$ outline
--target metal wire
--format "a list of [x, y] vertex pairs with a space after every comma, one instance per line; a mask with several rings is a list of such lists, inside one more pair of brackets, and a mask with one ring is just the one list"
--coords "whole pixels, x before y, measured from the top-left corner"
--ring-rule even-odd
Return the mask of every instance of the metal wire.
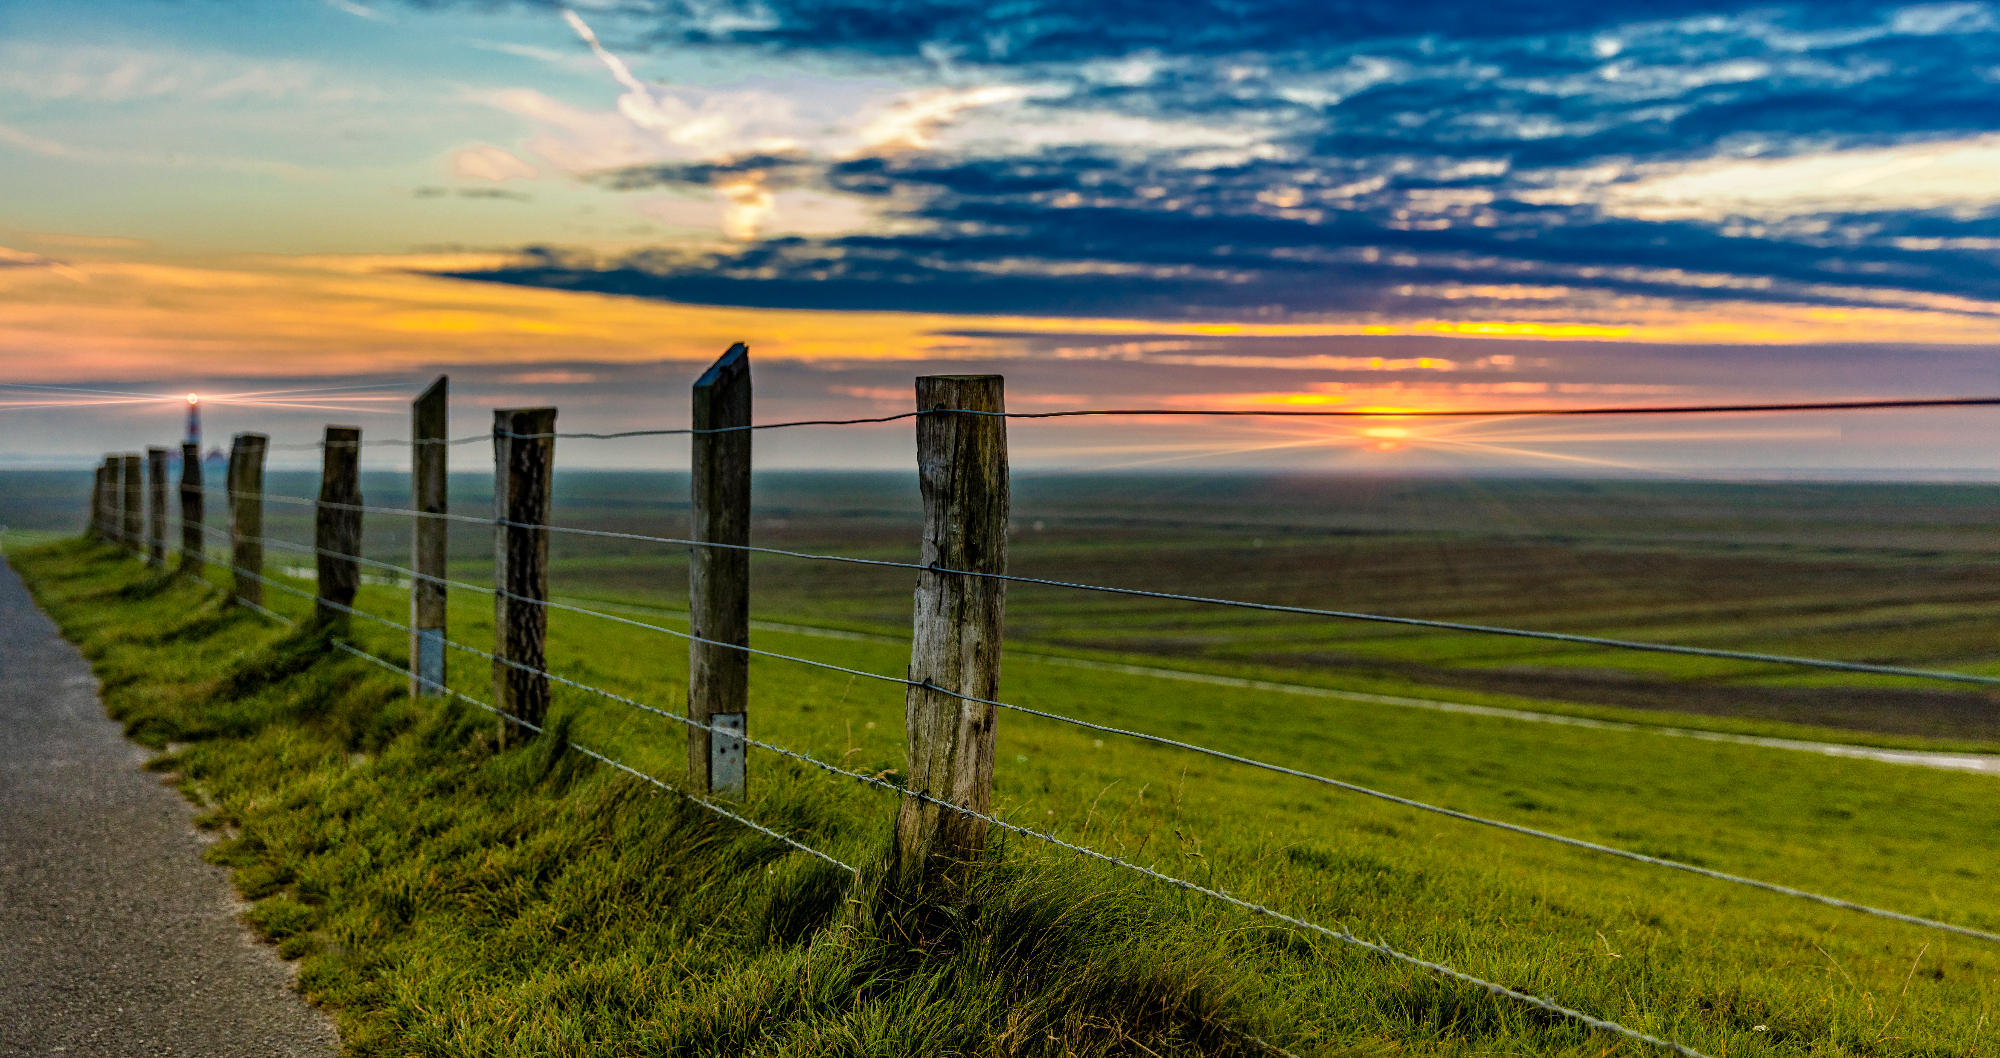
[[[1974, 398], [1931, 398], [1820, 402], [1657, 406], [1610, 406], [1566, 408], [1419, 410], [1370, 410], [1096, 409], [1042, 412], [1001, 412], [941, 406], [887, 416], [838, 420], [810, 420], [705, 429], [672, 429], [629, 431], [603, 434], [558, 432], [529, 434], [495, 431], [495, 435], [518, 439], [576, 438], [581, 439], [615, 439], [635, 437], [710, 434], [795, 427], [886, 423], [936, 414], [964, 414], [1009, 419], [1039, 419], [1112, 416], [1121, 417], [1197, 416], [1212, 417], [1336, 418], [1382, 418], [1415, 417], [1447, 418], [1685, 414], [1850, 410], [1940, 407], [2000, 406], [2000, 397]], [[479, 438], [467, 438], [452, 443], [465, 443]]]
[[[1607, 406], [1572, 408], [1401, 410], [1314, 410], [1182, 409], [1091, 409], [1045, 412], [999, 412], [942, 406], [886, 416], [845, 419], [806, 420], [701, 429], [685, 428], [594, 433], [586, 432], [516, 433], [500, 430], [453, 439], [399, 439], [334, 443], [335, 448], [469, 444], [497, 437], [516, 439], [619, 439], [659, 436], [688, 436], [813, 426], [837, 426], [887, 423], [936, 414], [965, 414], [1011, 419], [1041, 419], [1083, 417], [1155, 417], [1168, 416], [1296, 418], [1458, 418], [1791, 412], [1944, 407], [2000, 406], [2000, 397], [1977, 397], [1665, 406]], [[329, 447], [325, 441], [267, 445], [267, 450], [288, 451], [313, 450]]]
[[733, 550], [809, 560], [887, 567], [1135, 597], [1357, 621], [1540, 640], [1636, 651], [1711, 658], [1981, 685], [2000, 685], [2000, 677], [1945, 671], [1616, 639], [1603, 637], [1218, 598], [949, 568], [937, 565], [800, 552], [772, 548], [519, 522], [509, 520], [352, 505], [294, 497], [266, 496], [282, 502], [316, 504], [332, 508], [440, 518], [483, 524], [586, 536]]
[[[567, 743], [568, 747], [738, 823], [849, 872], [858, 881], [861, 875], [858, 868], [788, 836], [720, 806], [705, 798], [699, 797], [572, 740]], [[337, 640], [333, 645], [355, 656], [363, 658], [391, 671], [414, 677], [420, 682], [484, 709], [510, 722], [540, 734], [542, 728], [453, 689], [418, 676], [411, 670]]]
[[[1321, 775], [1144, 732], [1104, 725], [1026, 706], [962, 694], [927, 681], [919, 682], [721, 641], [585, 607], [519, 595], [505, 590], [448, 581], [444, 582], [529, 604], [590, 616], [688, 640], [884, 682], [931, 689], [962, 700], [992, 706], [1092, 730], [1167, 746], [1317, 783], [1431, 813], [1620, 858], [1668, 868], [1869, 915], [1998, 943], [2000, 934], [1953, 924], [1614, 847], [1430, 804]], [[603, 690], [542, 672], [550, 678], [683, 722], [693, 721]], [[447, 640], [448, 644], [504, 664], [524, 666]], [[370, 560], [370, 564], [417, 577], [414, 570]], [[328, 554], [338, 553], [265, 539], [267, 543]]]
[[[1011, 703], [974, 697], [940, 687], [928, 681], [918, 683], [902, 677], [888, 676], [800, 657], [707, 639], [661, 626], [575, 605], [523, 596], [497, 588], [491, 588], [421, 575], [408, 568], [374, 560], [359, 560], [374, 566], [483, 593], [503, 596], [512, 600], [599, 618], [692, 641], [720, 646], [748, 653], [911, 687], [925, 687], [964, 700], [1010, 710], [1088, 729], [1168, 746], [1311, 781], [1420, 810], [1629, 860], [1665, 867], [1861, 913], [1993, 942], [2000, 943], [2000, 934], [1933, 920], [1799, 889], [1660, 858], [1433, 805], [1324, 776], [1143, 732], [1107, 726]], [[586, 685], [544, 674], [577, 687], [612, 697], [631, 705], [680, 720], [685, 719]], [[1004, 579], [1127, 593], [1131, 589], [1110, 589], [999, 575]], [[295, 550], [350, 557], [321, 549], [263, 538], [266, 542]], [[913, 564], [861, 559], [862, 563], [922, 569], [932, 568]], [[530, 529], [545, 527], [502, 520], [498, 524]], [[601, 534], [596, 531], [578, 530], [593, 535], [630, 536], [634, 534]], [[518, 663], [488, 655], [482, 655], [512, 666]], [[1197, 601], [1216, 601], [1187, 597], [1169, 596]], [[775, 549], [746, 548], [747, 550], [770, 551]], [[1156, 597], [1162, 593], [1136, 593]], [[936, 568], [935, 572], [960, 572]], [[1744, 656], [1731, 652], [1720, 652], [1732, 656]], [[798, 557], [838, 557], [802, 555]], [[1573, 640], [1588, 637], [1562, 637]], [[473, 650], [454, 643], [463, 650]], [[1679, 648], [1692, 651], [1702, 648]], [[1847, 663], [1825, 663], [1842, 666]], [[1451, 626], [1475, 628], [1480, 626]], [[1921, 670], [1907, 670], [1913, 674]]]
[[713, 734], [720, 734], [820, 769], [950, 809], [1024, 835], [1152, 877], [1157, 880], [1228, 902], [1232, 905], [1478, 986], [1496, 995], [1510, 997], [1576, 1020], [1590, 1027], [1619, 1034], [1694, 1058], [1705, 1058], [1699, 1052], [1560, 1005], [1545, 997], [1537, 997], [1393, 949], [1384, 942], [1363, 941], [1345, 930], [1336, 931], [1203, 886], [1066, 841], [1049, 834], [1011, 824], [972, 809], [889, 783], [875, 776], [848, 770], [803, 753], [758, 740], [738, 732], [721, 730], [708, 724], [531, 666], [446, 639], [448, 646], [614, 700]]
[[[290, 551], [350, 560], [359, 564], [400, 574], [418, 580], [485, 594], [495, 594], [495, 588], [417, 572], [411, 568], [334, 550], [299, 544], [270, 537], [250, 537], [264, 545]], [[204, 531], [227, 538], [230, 534], [227, 530], [203, 524]]]
[[1272, 417], [1291, 418], [1431, 418], [1630, 415], [1816, 411], [1943, 407], [2000, 406], [2000, 397], [1928, 398], [1848, 401], [1656, 406], [1606, 406], [1571, 408], [1400, 410], [1318, 410], [1100, 409], [1041, 412], [1003, 412], [937, 407], [929, 413], [957, 413], [1013, 419], [1040, 419], [1097, 416], [1147, 417], [1160, 416]]
[[578, 535], [715, 548], [812, 560], [887, 567], [1137, 597], [1275, 612], [1543, 640], [1639, 651], [1775, 664], [1986, 685], [2000, 685], [2000, 677], [1922, 669], [1667, 644], [1346, 611], [1342, 611], [1161, 592], [948, 568], [939, 565], [790, 551], [781, 549], [518, 522], [495, 518], [486, 524]]
[[[578, 613], [670, 635], [678, 638], [909, 687], [925, 688], [965, 701], [1002, 708], [1100, 732], [1151, 742], [1306, 780], [1412, 808], [1573, 847], [1676, 870], [1848, 910], [1997, 943], [2000, 934], [1957, 925], [1639, 853], [1442, 807], [1324, 776], [1139, 731], [1112, 727], [1024, 706], [962, 694], [927, 681], [920, 682], [700, 637], [692, 634], [578, 606], [529, 598], [501, 590], [496, 593], [521, 602]], [[655, 708], [619, 699], [656, 713]]]
[[[567, 743], [570, 748], [701, 806], [840, 868], [859, 878], [859, 869], [783, 834], [670, 784], [572, 740]], [[396, 672], [415, 678], [421, 683], [482, 708], [508, 722], [541, 734], [543, 728], [437, 682], [423, 678], [413, 671], [338, 641], [333, 641], [334, 646]], [[229, 566], [236, 572], [246, 574], [265, 584], [350, 614], [408, 632], [412, 628], [393, 620], [319, 597], [292, 586], [239, 567]], [[240, 603], [291, 627], [294, 622], [239, 596], [233, 596]], [[459, 648], [508, 664], [514, 663], [460, 644], [451, 643]], [[606, 692], [544, 673], [553, 679], [600, 693]], [[707, 725], [696, 725], [712, 731]]]
[[[1011, 832], [1036, 839], [1086, 857], [1115, 865], [1167, 884], [1216, 899], [1252, 913], [1272, 918], [1294, 927], [1370, 951], [1482, 989], [1497, 996], [1513, 999], [1562, 1016], [1594, 1029], [1620, 1035], [1690, 1058], [1707, 1058], [1699, 1052], [1680, 1043], [1655, 1037], [1606, 1019], [1599, 1018], [1560, 1004], [1549, 998], [1529, 994], [1455, 969], [1449, 966], [1399, 951], [1378, 938], [1375, 942], [1363, 940], [1344, 928], [1337, 930], [1280, 912], [1260, 904], [1125, 860], [1093, 849], [1066, 841], [1047, 833], [1016, 825], [967, 807], [936, 798], [922, 791], [906, 789], [873, 776], [845, 769], [800, 752], [794, 751], [734, 732], [723, 732], [707, 724], [589, 685], [446, 639], [447, 644], [464, 651], [574, 687], [612, 699], [697, 728], [737, 738], [743, 742], [848, 778], [902, 794], [922, 802], [936, 804]], [[777, 832], [728, 811], [577, 743], [570, 742], [572, 748], [686, 798], [831, 863], [858, 874], [855, 868]], [[888, 681], [926, 687], [972, 701], [985, 701], [942, 689], [927, 681], [921, 684], [797, 658], [718, 643], [749, 651]], [[1202, 750], [1223, 757], [1325, 782], [1331, 785], [1373, 794], [1365, 789], [1311, 775], [1217, 752]], [[588, 610], [555, 604], [559, 607], [652, 629], [696, 641], [715, 642], [683, 633]], [[466, 700], [510, 721], [539, 732], [540, 728], [450, 688], [442, 688], [456, 697]], [[414, 676], [411, 671], [337, 641], [335, 646], [396, 672]], [[409, 626], [341, 604], [329, 604], [336, 608], [405, 631]], [[1378, 794], [1396, 802], [1478, 822], [1487, 821], [1396, 797]], [[238, 568], [261, 581], [306, 598], [315, 598], [311, 594], [254, 573]], [[1084, 723], [1087, 727], [1145, 738], [1191, 749], [1201, 748], [1135, 733]], [[1497, 824], [1509, 829], [1541, 837], [1555, 836], [1506, 824]], [[1616, 853], [1621, 851], [1558, 838], [1572, 844]], [[1799, 891], [1753, 884], [1796, 895], [1813, 896]], [[1828, 900], [1836, 905], [1862, 910], [1870, 910], [1857, 905]], [[1069, 720], [1057, 715], [1022, 709], [1052, 719]], [[1889, 913], [1893, 917], [1924, 924], [1941, 925], [1897, 915]], [[527, 602], [543, 602], [503, 592], [511, 598]], [[1680, 865], [1631, 854], [1636, 857], [1670, 866]], [[1742, 881], [1729, 876], [1714, 875], [1730, 880]], [[422, 681], [431, 686], [440, 686], [430, 681]], [[986, 702], [997, 706], [1006, 703]]]

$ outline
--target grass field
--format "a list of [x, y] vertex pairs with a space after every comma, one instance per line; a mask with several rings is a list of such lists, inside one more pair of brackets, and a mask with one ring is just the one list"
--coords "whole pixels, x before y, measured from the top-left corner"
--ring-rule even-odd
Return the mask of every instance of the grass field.
[[[393, 677], [304, 647], [200, 588], [151, 580], [138, 564], [74, 544], [13, 555], [49, 607], [98, 661], [114, 711], [157, 745], [235, 837], [219, 847], [316, 997], [337, 1007], [357, 1053], [1230, 1053], [1249, 1031], [1303, 1054], [1601, 1054], [1633, 1047], [1339, 945], [1303, 939], [1210, 903], [1019, 838], [1003, 841], [956, 916], [912, 918], [798, 854], [542, 749], [491, 754], [487, 720], [403, 702]], [[1173, 751], [1004, 713], [995, 800], [1004, 816], [1718, 1054], [1974, 1054], [1993, 1049], [2000, 947], [1551, 845]], [[1006, 700], [1192, 741], [1468, 811], [1989, 930], [2000, 928], [1991, 778], [1721, 744], [1204, 687], [1064, 666], [1018, 651], [1006, 659]], [[901, 763], [901, 688], [761, 658], [752, 662], [754, 735], [893, 778]], [[1199, 626], [1190, 612], [1082, 605], [1020, 593], [1011, 600], [1022, 647], [1073, 646], [1243, 669], [1245, 640], [1296, 641], [1301, 625], [1214, 622], [1221, 651], [1155, 642]], [[891, 797], [753, 751], [751, 814], [851, 863], [875, 864], [894, 808]], [[554, 671], [668, 708], [684, 698], [685, 644], [671, 637], [556, 611], [549, 654]], [[898, 584], [867, 588], [812, 567], [759, 569], [761, 615], [889, 631]], [[569, 736], [671, 780], [682, 770], [684, 735], [668, 721], [567, 688], [557, 698]], [[672, 559], [577, 547], [558, 562], [559, 592], [672, 605]], [[1063, 530], [1050, 514], [1018, 536], [1017, 564], [1123, 560], [1142, 531]], [[903, 671], [906, 646], [759, 630], [753, 645], [884, 673]], [[1774, 559], [1924, 589], [1913, 569], [1974, 570], [1975, 558], [1946, 550], [1891, 563], [1871, 554]], [[1241, 565], [1272, 589], [1319, 590], [1261, 558], [1335, 537], [1256, 528]], [[900, 517], [842, 514], [838, 531], [854, 553], [889, 552]], [[453, 636], [489, 646], [490, 604], [458, 593]], [[370, 651], [401, 659], [401, 635], [359, 622], [350, 634]], [[457, 655], [452, 683], [485, 698], [485, 662]], [[1739, 561], [1748, 546], [1681, 540], [1673, 553]], [[1125, 573], [1200, 579], [1198, 563], [1156, 559]], [[758, 530], [764, 542], [828, 530], [798, 516]], [[1317, 679], [1373, 689], [1390, 676], [1321, 668]], [[1528, 617], [1549, 601], [1492, 594], [1487, 606]], [[400, 616], [402, 592], [371, 586], [364, 607]], [[1755, 684], [1769, 678], [1671, 670], [1670, 678]], [[1744, 639], [1773, 635], [1769, 616], [1745, 622]], [[273, 608], [302, 616], [305, 604], [273, 595]], [[1932, 656], [1980, 664], [1964, 645]]]

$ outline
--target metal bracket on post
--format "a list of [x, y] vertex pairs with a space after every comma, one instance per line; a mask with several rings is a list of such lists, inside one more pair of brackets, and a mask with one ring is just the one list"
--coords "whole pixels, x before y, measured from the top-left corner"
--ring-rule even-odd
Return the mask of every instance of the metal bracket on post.
[[415, 630], [414, 639], [416, 644], [414, 681], [420, 690], [421, 696], [442, 696], [446, 689], [445, 679], [446, 675], [445, 661], [444, 628], [420, 628]]
[[709, 788], [712, 793], [741, 800], [746, 790], [745, 754], [746, 747], [743, 737], [747, 730], [747, 714], [743, 713], [711, 714], [707, 720], [713, 730], [710, 734]]

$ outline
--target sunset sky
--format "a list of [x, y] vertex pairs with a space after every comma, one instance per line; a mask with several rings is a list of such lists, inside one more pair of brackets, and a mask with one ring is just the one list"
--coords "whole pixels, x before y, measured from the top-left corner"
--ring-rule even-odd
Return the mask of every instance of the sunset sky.
[[[688, 382], [733, 340], [752, 346], [760, 420], [908, 411], [913, 374], [1004, 372], [1011, 407], [1445, 408], [2000, 395], [2000, 11], [1987, 4], [1223, 0], [601, 0], [576, 5], [332, 0], [0, 2], [0, 461], [1, 466], [83, 465], [105, 450], [176, 441], [186, 393], [259, 394], [207, 405], [210, 440], [247, 428], [308, 442], [326, 421], [359, 423], [369, 438], [407, 437], [407, 401], [439, 372], [454, 376], [454, 432], [481, 433], [494, 406], [556, 404], [565, 430], [685, 426]], [[2000, 475], [2000, 409], [1660, 420], [1016, 422], [1015, 459], [1022, 466], [1720, 474]], [[759, 435], [764, 466], [908, 466], [909, 423]], [[573, 442], [560, 449], [564, 466], [679, 466], [685, 446]]]

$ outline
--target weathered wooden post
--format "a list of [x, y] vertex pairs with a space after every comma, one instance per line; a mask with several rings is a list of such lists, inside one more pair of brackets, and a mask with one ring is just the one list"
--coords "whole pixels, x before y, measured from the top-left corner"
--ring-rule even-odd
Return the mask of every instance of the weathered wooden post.
[[[551, 698], [545, 656], [548, 544], [547, 522], [551, 496], [556, 408], [496, 409], [494, 422], [495, 468], [495, 605], [495, 655], [515, 665], [496, 660], [493, 667], [495, 706], [507, 714], [539, 726], [544, 721]], [[528, 732], [504, 721], [499, 732], [503, 747], [525, 741]]]
[[106, 539], [107, 477], [106, 473], [109, 462], [108, 458], [94, 469], [93, 486], [90, 513], [87, 534], [89, 538], [101, 542]]
[[181, 444], [182, 466], [180, 487], [181, 558], [180, 569], [182, 573], [198, 577], [203, 576], [205, 566], [204, 505], [200, 444], [190, 442]]
[[137, 453], [125, 453], [120, 458], [121, 490], [122, 504], [121, 537], [125, 545], [139, 555], [144, 555], [144, 484], [143, 457]]
[[420, 513], [412, 519], [411, 641], [408, 652], [412, 663], [411, 695], [415, 696], [442, 696], [446, 678], [447, 585], [443, 582], [447, 568], [448, 521], [441, 516], [448, 512], [447, 482], [448, 376], [441, 376], [412, 404], [412, 507]]
[[121, 531], [121, 483], [120, 479], [122, 464], [117, 455], [107, 455], [100, 468], [103, 483], [102, 506], [100, 510], [101, 540], [106, 543], [114, 543], [118, 541]]
[[315, 543], [317, 563], [316, 619], [323, 623], [343, 621], [347, 616], [343, 607], [352, 607], [359, 582], [358, 556], [361, 548], [362, 517], [358, 467], [361, 433], [359, 427], [326, 426], [323, 441], [323, 472], [315, 520]]
[[163, 447], [149, 446], [146, 451], [147, 479], [147, 550], [149, 564], [163, 570], [166, 564], [166, 509], [167, 487], [166, 481], [167, 451]]
[[[991, 701], [998, 696], [1006, 582], [938, 570], [1002, 574], [1006, 572], [1009, 478], [1005, 419], [998, 415], [937, 411], [917, 418], [918, 459], [925, 524], [920, 560], [929, 568], [920, 574], [915, 595], [914, 631], [906, 706], [907, 789], [986, 814], [990, 811], [996, 728], [995, 707], [965, 700], [946, 691]], [[905, 795], [895, 831], [895, 866], [901, 877], [919, 886], [928, 885], [953, 862], [977, 857], [984, 848], [987, 824], [930, 801]], [[917, 408], [922, 412], [944, 409], [1004, 413], [1003, 376], [920, 376], [916, 381]]]
[[741, 549], [748, 544], [751, 474], [751, 374], [747, 347], [739, 342], [726, 351], [693, 385], [693, 425], [696, 431], [726, 431], [693, 434], [691, 494], [693, 520], [689, 572], [691, 633], [699, 639], [689, 642], [689, 718], [718, 730], [689, 727], [689, 776], [694, 789], [741, 798], [746, 792], [745, 744], [749, 661], [748, 648], [748, 553]]
[[268, 436], [256, 433], [240, 433], [233, 438], [227, 478], [230, 506], [231, 563], [234, 571], [234, 595], [260, 607], [263, 602], [263, 545], [262, 541], [263, 515], [262, 488]]

